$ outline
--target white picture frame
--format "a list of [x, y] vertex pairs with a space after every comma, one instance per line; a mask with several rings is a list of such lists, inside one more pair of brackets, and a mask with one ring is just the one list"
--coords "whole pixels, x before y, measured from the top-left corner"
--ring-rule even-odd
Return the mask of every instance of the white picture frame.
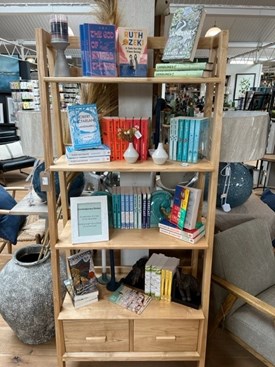
[[8, 122], [11, 123], [16, 123], [17, 121], [17, 113], [14, 101], [12, 97], [6, 97], [7, 108], [8, 118]]
[[4, 114], [3, 103], [0, 103], [0, 123], [4, 123]]
[[81, 243], [109, 241], [109, 228], [108, 211], [107, 196], [93, 196], [89, 197], [72, 197], [70, 200], [71, 216], [72, 238], [72, 243], [74, 244]]

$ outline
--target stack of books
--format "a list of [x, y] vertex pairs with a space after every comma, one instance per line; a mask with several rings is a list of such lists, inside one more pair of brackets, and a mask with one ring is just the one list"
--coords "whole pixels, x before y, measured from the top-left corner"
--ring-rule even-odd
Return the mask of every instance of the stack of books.
[[91, 304], [98, 301], [98, 295], [97, 280], [93, 260], [93, 254], [92, 250], [86, 250], [75, 254], [68, 257], [68, 265], [70, 273], [70, 277], [64, 281], [65, 285], [70, 296], [73, 304], [75, 308], [77, 308]]
[[151, 296], [156, 299], [160, 300], [171, 301], [173, 278], [180, 261], [178, 258], [165, 256], [164, 254], [158, 253], [153, 253], [146, 263], [145, 268], [145, 293]]
[[169, 159], [182, 162], [192, 163], [196, 163], [200, 160], [208, 157], [209, 147], [209, 128], [210, 122], [209, 118], [203, 117], [190, 117], [178, 116], [170, 119], [169, 144]]
[[205, 62], [196, 62], [194, 63], [158, 63], [155, 68], [154, 75], [156, 77], [165, 77], [169, 76], [174, 77], [208, 77], [212, 76], [213, 68], [213, 63]]
[[66, 146], [66, 159], [69, 164], [89, 163], [100, 162], [110, 162], [111, 151], [108, 145], [102, 144], [100, 127], [98, 119], [97, 108], [95, 104], [82, 104], [76, 105], [68, 106], [68, 120], [71, 134], [72, 146]]
[[179, 229], [176, 225], [172, 223], [168, 220], [161, 220], [159, 223], [159, 229], [160, 233], [161, 233], [171, 236], [189, 243], [195, 244], [196, 243], [205, 235], [205, 226], [202, 222], [198, 222], [196, 228], [189, 230], [184, 228], [183, 230]]

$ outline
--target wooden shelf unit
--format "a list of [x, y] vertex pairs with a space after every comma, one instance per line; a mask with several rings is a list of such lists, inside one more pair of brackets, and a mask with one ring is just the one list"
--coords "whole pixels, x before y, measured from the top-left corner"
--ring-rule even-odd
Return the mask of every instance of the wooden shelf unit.
[[[45, 157], [45, 165], [49, 175], [48, 205], [53, 285], [56, 334], [56, 343], [58, 367], [66, 367], [66, 362], [79, 361], [196, 361], [198, 367], [203, 367], [205, 363], [210, 290], [217, 184], [224, 89], [228, 39], [228, 32], [224, 31], [212, 38], [200, 38], [198, 48], [209, 49], [209, 61], [214, 63], [216, 76], [209, 78], [131, 78], [53, 77], [55, 55], [50, 43], [50, 34], [41, 29], [36, 29], [36, 40], [38, 55], [38, 64]], [[184, 166], [177, 162], [168, 161], [164, 166], [155, 166], [151, 160], [130, 165], [123, 161], [116, 161], [102, 164], [68, 165], [64, 157], [63, 127], [59, 107], [59, 96], [58, 83], [96, 83], [157, 84], [166, 83], [195, 84], [206, 83], [207, 89], [205, 115], [211, 116], [214, 102], [214, 112], [211, 120], [212, 128], [210, 159]], [[72, 245], [66, 186], [66, 172], [101, 171], [138, 172], [199, 172], [198, 186], [204, 188], [205, 174], [209, 174], [206, 237], [194, 245], [158, 233], [157, 229], [133, 230], [110, 230], [110, 241], [104, 242]], [[191, 264], [192, 274], [197, 272], [199, 251], [203, 251], [202, 286], [202, 301], [200, 309], [196, 310], [182, 305], [154, 300], [142, 314], [138, 316], [115, 305], [110, 304], [106, 299], [106, 290], [101, 289], [99, 302], [83, 308], [75, 309], [68, 297], [62, 303], [61, 296], [59, 256], [61, 251], [87, 248], [102, 249], [163, 249], [192, 250]], [[60, 234], [57, 217], [54, 178], [54, 172], [58, 172], [60, 181], [63, 221], [64, 227]], [[148, 48], [159, 49], [164, 47], [166, 40], [162, 37], [148, 37]], [[79, 49], [79, 39], [73, 36], [70, 40], [70, 47]], [[50, 85], [53, 104], [53, 125], [51, 121], [49, 94]], [[53, 155], [53, 138], [57, 147], [58, 158], [55, 162]], [[213, 91], [216, 95], [213, 101]]]

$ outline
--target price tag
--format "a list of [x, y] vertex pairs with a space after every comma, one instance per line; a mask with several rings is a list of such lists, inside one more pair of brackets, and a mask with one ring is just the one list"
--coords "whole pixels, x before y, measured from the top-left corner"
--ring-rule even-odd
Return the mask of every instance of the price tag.
[[41, 191], [49, 191], [49, 180], [50, 176], [49, 172], [43, 171], [45, 172], [40, 172], [40, 179]]

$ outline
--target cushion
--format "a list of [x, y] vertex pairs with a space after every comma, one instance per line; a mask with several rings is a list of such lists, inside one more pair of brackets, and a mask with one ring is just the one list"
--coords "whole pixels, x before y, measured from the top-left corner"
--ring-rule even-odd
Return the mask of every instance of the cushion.
[[[4, 215], [0, 215], [0, 237], [8, 241], [15, 245], [17, 243], [17, 239], [18, 233], [25, 220], [25, 216]], [[13, 208], [16, 204], [16, 202], [12, 196], [0, 185], [0, 209], [4, 209], [9, 210]]]
[[20, 141], [16, 141], [16, 142], [5, 144], [0, 145], [0, 160], [4, 160], [16, 158], [24, 156], [24, 155]]
[[[254, 308], [246, 304], [233, 313], [230, 317], [226, 318], [225, 325], [227, 329], [242, 340], [265, 358], [275, 366], [275, 355], [274, 351], [275, 339], [275, 335], [274, 320], [271, 318], [258, 311]], [[260, 299], [270, 305], [275, 306], [275, 285], [256, 296]]]
[[275, 211], [275, 193], [274, 193], [268, 188], [266, 189], [265, 189], [261, 197], [261, 200], [266, 204], [274, 211]]
[[[267, 224], [262, 219], [253, 219], [215, 235], [213, 261], [213, 273], [225, 279], [251, 294], [255, 296], [275, 284], [275, 261], [270, 234]], [[226, 294], [225, 290], [218, 291], [215, 284], [215, 301], [221, 304]], [[242, 305], [245, 302], [238, 300], [232, 308], [232, 312]]]

